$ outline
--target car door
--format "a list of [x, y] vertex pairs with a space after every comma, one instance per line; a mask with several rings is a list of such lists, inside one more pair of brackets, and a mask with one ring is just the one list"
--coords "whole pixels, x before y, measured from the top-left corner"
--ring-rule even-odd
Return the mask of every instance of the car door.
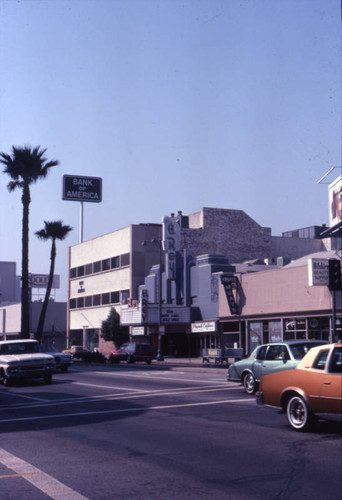
[[337, 346], [332, 350], [331, 354], [327, 360], [320, 387], [320, 403], [318, 411], [326, 413], [338, 413], [342, 414], [342, 347]]
[[255, 378], [255, 379], [259, 381], [263, 373], [262, 374], [262, 369], [263, 363], [264, 363], [268, 348], [268, 345], [263, 345], [265, 346], [261, 346], [257, 353], [256, 357], [253, 363], [252, 362], [251, 370]]
[[266, 375], [278, 371], [287, 369], [290, 367], [286, 364], [290, 360], [290, 356], [286, 345], [282, 344], [271, 344], [268, 348], [265, 358], [261, 366], [261, 371], [260, 376]]

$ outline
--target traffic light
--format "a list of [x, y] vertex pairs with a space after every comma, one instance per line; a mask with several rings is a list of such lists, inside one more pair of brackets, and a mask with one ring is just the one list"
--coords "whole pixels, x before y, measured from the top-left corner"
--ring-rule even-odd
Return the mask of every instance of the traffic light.
[[341, 264], [341, 261], [337, 259], [329, 259], [329, 288], [331, 291], [342, 290]]

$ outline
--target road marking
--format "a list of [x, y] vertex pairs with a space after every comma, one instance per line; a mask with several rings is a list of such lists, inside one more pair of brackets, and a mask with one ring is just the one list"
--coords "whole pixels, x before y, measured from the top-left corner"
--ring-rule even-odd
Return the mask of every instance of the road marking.
[[[21, 404], [4, 407], [1, 410], [16, 409], [20, 409], [41, 408], [51, 406], [56, 406], [69, 405], [77, 403], [86, 403], [94, 401], [103, 401], [125, 399], [134, 399], [146, 397], [180, 395], [190, 393], [199, 393], [221, 391], [241, 390], [240, 386], [234, 386], [222, 388], [221, 386], [216, 387], [208, 386], [209, 387], [201, 386], [190, 388], [179, 388], [164, 390], [158, 390], [133, 394], [124, 392], [117, 394], [98, 395], [79, 397], [49, 401], [45, 403], [25, 405]], [[112, 387], [102, 386], [108, 390]]]
[[[0, 463], [17, 473], [17, 477], [21, 477], [33, 485], [54, 500], [68, 499], [77, 500], [88, 500], [86, 497], [73, 490], [51, 476], [43, 472], [29, 463], [0, 448]], [[10, 478], [14, 476], [6, 476]]]
[[[100, 385], [92, 384], [77, 382], [70, 382], [74, 385], [79, 385], [83, 386], [100, 388], [111, 389], [117, 389], [122, 390], [122, 385], [121, 387], [113, 386]], [[125, 390], [137, 393], [144, 393], [149, 392], [145, 390], [133, 389], [129, 388], [125, 388]]]
[[[6, 423], [23, 422], [38, 420], [46, 420], [56, 418], [64, 418], [85, 416], [100, 415], [123, 413], [138, 412], [156, 410], [202, 406], [207, 405], [238, 403], [252, 403], [255, 405], [255, 399], [234, 399], [232, 400], [211, 401], [194, 403], [183, 403], [171, 405], [153, 406], [120, 409], [89, 411], [52, 415], [46, 415], [30, 417], [25, 417], [9, 419], [4, 419], [0, 420], [0, 424]], [[1, 456], [0, 461], [1, 463]]]
[[44, 401], [48, 402], [52, 400], [41, 398], [30, 396], [24, 395], [20, 393], [12, 392], [8, 392], [6, 391], [5, 395], [7, 396], [11, 395], [9, 396], [15, 397], [19, 397], [32, 400], [40, 401]]
[[[157, 379], [165, 380], [165, 377], [159, 377], [161, 372], [150, 372], [146, 376], [145, 372], [144, 374], [140, 373], [126, 373], [124, 377], [139, 378], [146, 378], [150, 379], [159, 380]], [[214, 380], [206, 380], [208, 379], [203, 380], [199, 379], [179, 378], [172, 377], [169, 381], [193, 382], [198, 383], [202, 382], [209, 383], [213, 383], [213, 382], [217, 383], [217, 380], [213, 381]], [[113, 372], [109, 373], [97, 372], [93, 372], [100, 375], [115, 376], [121, 376], [123, 373], [115, 373]], [[226, 386], [228, 383], [224, 378], [218, 381]], [[178, 372], [174, 375], [178, 375], [185, 372]], [[164, 372], [169, 375], [169, 372]]]

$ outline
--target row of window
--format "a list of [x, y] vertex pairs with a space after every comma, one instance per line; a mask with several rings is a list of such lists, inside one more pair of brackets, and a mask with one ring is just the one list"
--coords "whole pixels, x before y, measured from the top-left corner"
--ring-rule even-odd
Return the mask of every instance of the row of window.
[[104, 305], [117, 304], [121, 303], [129, 297], [129, 290], [122, 290], [120, 291], [116, 291], [99, 294], [92, 295], [73, 298], [69, 299], [69, 308], [72, 309], [84, 308]]
[[89, 275], [123, 267], [126, 267], [130, 265], [130, 256], [129, 252], [124, 254], [120, 255], [90, 263], [76, 267], [70, 269], [70, 274], [69, 272], [70, 279]]

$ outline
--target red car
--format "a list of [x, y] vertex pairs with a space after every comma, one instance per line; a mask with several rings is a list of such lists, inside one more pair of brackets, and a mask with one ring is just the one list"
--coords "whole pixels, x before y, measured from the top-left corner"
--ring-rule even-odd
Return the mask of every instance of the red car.
[[281, 408], [286, 412], [289, 423], [296, 431], [304, 431], [310, 429], [317, 416], [342, 416], [342, 342], [334, 344], [327, 344], [312, 348], [294, 369], [273, 373], [261, 377], [259, 390], [256, 394], [258, 404], [264, 404]]
[[129, 363], [133, 363], [136, 361], [144, 361], [149, 365], [153, 359], [156, 359], [157, 351], [151, 344], [147, 343], [127, 343], [122, 345], [119, 349], [111, 352], [107, 355], [107, 360], [111, 363], [117, 363], [121, 361], [126, 361]]

